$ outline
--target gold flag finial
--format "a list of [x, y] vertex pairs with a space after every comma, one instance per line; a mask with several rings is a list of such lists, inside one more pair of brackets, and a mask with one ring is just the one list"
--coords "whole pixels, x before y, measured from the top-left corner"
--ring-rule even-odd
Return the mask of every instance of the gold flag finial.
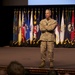
[[40, 14], [40, 9], [38, 9], [38, 14]]
[[39, 9], [38, 14], [40, 14], [40, 10]]
[[36, 7], [35, 9], [35, 15], [36, 13]]
[[26, 13], [26, 10], [24, 8], [24, 13]]
[[28, 10], [28, 15], [30, 11], [31, 10]]

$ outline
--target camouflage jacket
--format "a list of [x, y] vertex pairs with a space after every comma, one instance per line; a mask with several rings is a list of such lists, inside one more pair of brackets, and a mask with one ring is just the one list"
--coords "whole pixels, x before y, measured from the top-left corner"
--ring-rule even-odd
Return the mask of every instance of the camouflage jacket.
[[45, 19], [44, 19], [40, 21], [40, 29], [41, 33], [40, 40], [45, 41], [50, 41], [55, 42], [55, 39], [54, 30], [57, 24], [57, 21], [53, 19], [51, 19], [48, 21]]

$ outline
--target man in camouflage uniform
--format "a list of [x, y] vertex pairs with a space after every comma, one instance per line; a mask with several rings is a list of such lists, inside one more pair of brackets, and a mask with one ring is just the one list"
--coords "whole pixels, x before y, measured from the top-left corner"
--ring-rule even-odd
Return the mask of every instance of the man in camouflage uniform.
[[45, 16], [46, 18], [40, 21], [40, 28], [41, 34], [40, 39], [41, 43], [40, 47], [41, 51], [41, 61], [42, 61], [39, 67], [41, 68], [45, 66], [45, 61], [46, 53], [46, 49], [47, 49], [50, 63], [50, 68], [53, 68], [54, 64], [53, 63], [54, 59], [53, 58], [54, 55], [53, 54], [54, 45], [55, 39], [54, 30], [57, 25], [57, 21], [53, 19], [49, 16], [51, 16], [51, 10], [47, 9], [45, 12]]

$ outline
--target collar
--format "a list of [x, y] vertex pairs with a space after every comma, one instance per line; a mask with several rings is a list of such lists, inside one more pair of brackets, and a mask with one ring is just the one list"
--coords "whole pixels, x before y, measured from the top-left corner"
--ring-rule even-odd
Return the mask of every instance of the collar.
[[49, 20], [45, 19], [46, 22], [50, 22], [51, 21], [51, 17]]

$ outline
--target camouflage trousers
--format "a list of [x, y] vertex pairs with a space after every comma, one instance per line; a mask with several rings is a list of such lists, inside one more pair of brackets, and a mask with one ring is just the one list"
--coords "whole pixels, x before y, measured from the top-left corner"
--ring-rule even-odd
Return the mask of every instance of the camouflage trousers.
[[45, 61], [46, 55], [46, 51], [48, 51], [48, 55], [49, 61], [54, 61], [54, 51], [53, 53], [54, 47], [54, 42], [49, 42], [41, 41], [40, 50], [41, 48], [41, 60], [44, 61]]

